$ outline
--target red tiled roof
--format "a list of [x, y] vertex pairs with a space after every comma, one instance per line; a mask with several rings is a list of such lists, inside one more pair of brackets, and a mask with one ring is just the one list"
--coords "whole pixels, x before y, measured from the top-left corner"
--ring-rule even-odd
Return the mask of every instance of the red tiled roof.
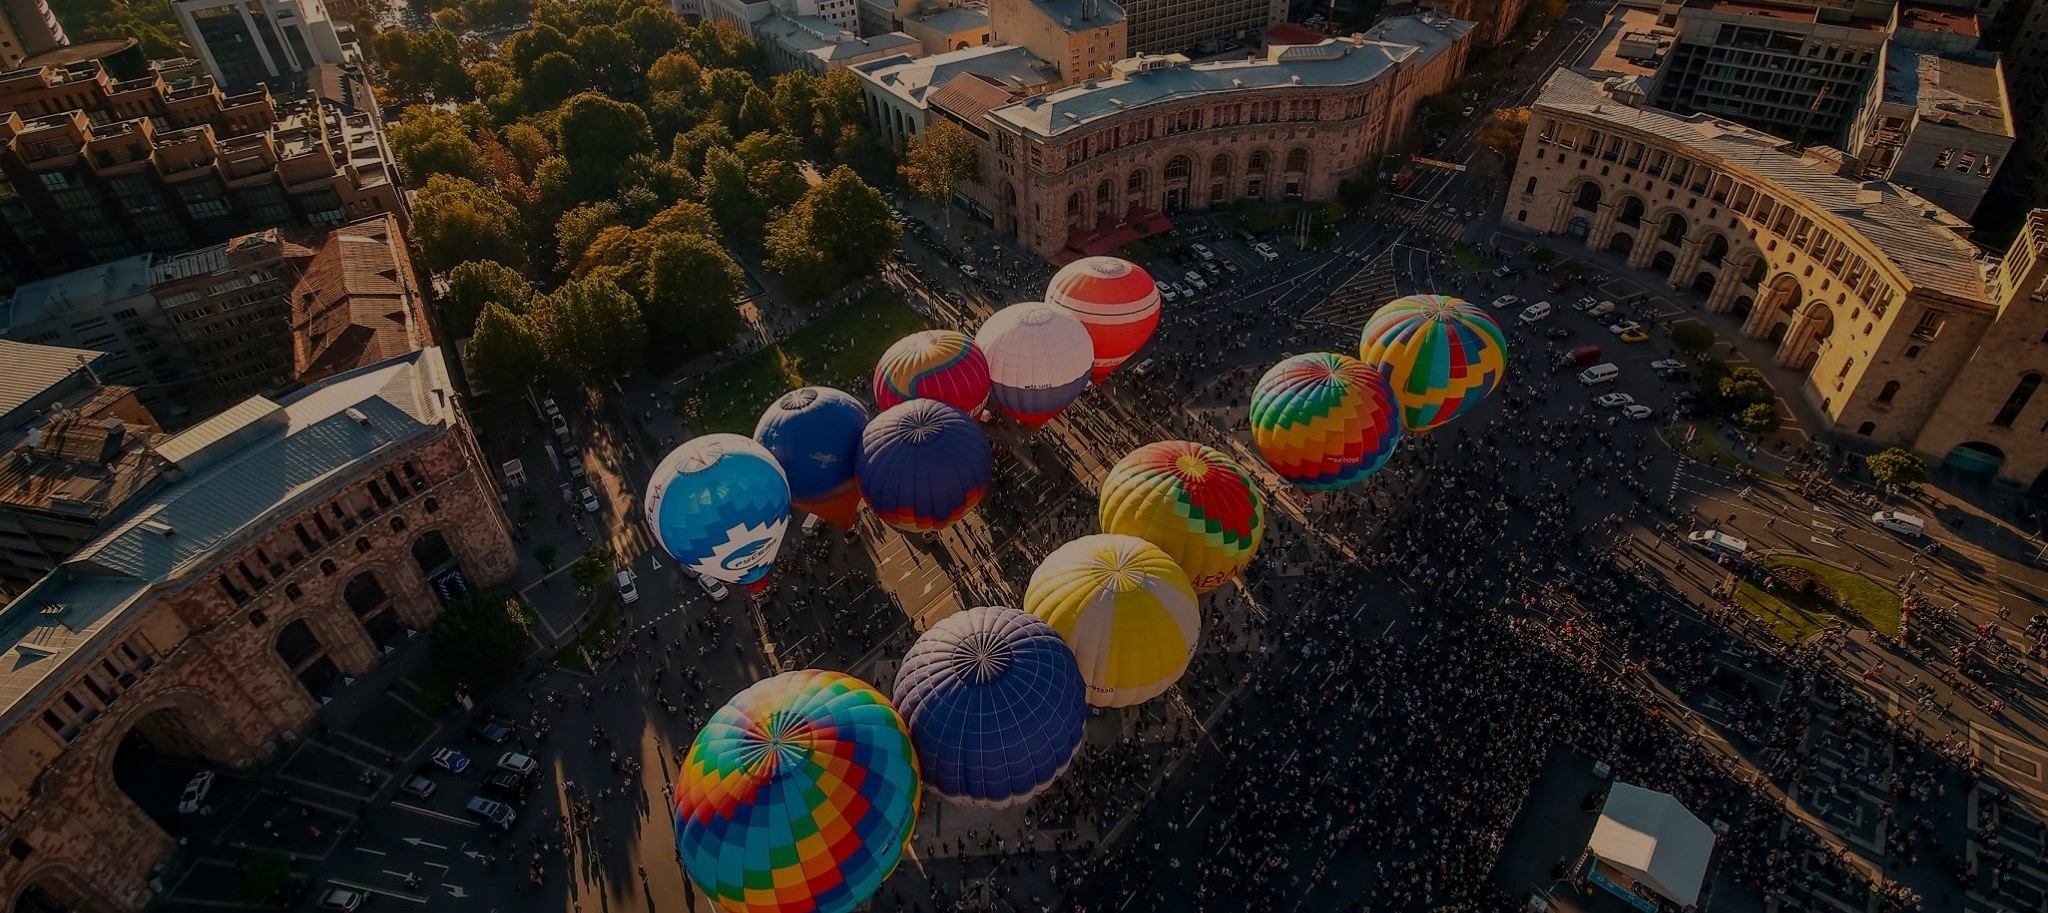
[[395, 216], [386, 214], [335, 229], [310, 262], [292, 293], [295, 380], [305, 384], [427, 347], [432, 342]]
[[939, 108], [953, 114], [969, 124], [978, 124], [991, 110], [1011, 102], [1021, 95], [984, 75], [973, 73], [960, 73], [929, 94], [927, 101], [929, 106]]

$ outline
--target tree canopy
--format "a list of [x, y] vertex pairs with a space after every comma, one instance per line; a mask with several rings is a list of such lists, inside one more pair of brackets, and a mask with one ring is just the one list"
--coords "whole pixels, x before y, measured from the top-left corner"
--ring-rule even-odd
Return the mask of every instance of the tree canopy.
[[843, 164], [811, 189], [768, 229], [768, 266], [782, 275], [793, 293], [807, 300], [820, 300], [859, 277], [874, 273], [900, 240], [901, 230], [891, 219], [891, 208], [882, 195]]
[[474, 593], [459, 600], [444, 609], [429, 631], [430, 656], [436, 670], [456, 685], [478, 691], [500, 681], [515, 671], [526, 649], [534, 621], [531, 611], [516, 599], [500, 594]]

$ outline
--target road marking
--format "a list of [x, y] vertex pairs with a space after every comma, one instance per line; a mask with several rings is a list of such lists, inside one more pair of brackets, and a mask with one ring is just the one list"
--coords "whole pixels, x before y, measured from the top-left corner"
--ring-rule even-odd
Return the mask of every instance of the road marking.
[[426, 847], [435, 849], [446, 850], [447, 847], [426, 841], [422, 838], [416, 837], [408, 837], [403, 840], [416, 847]]
[[428, 899], [412, 895], [340, 879], [329, 879], [330, 884], [365, 892], [404, 900], [418, 904], [426, 904]]
[[473, 828], [478, 826], [476, 822], [466, 819], [452, 816], [398, 801], [391, 801], [391, 807], [404, 810], [428, 817]]
[[464, 888], [458, 885], [443, 883], [443, 887], [448, 888], [452, 896], [458, 898], [468, 897], [468, 895]]
[[1809, 539], [1812, 543], [1828, 547], [1838, 548], [1842, 547], [1837, 543], [1823, 539], [1816, 536]]
[[356, 851], [382, 857], [389, 855], [386, 852], [362, 847], [355, 847]]

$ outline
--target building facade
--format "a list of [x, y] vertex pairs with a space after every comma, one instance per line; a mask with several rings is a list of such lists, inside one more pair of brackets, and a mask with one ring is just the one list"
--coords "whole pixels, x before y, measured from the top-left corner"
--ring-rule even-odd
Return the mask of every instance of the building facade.
[[165, 831], [126, 792], [123, 772], [155, 755], [191, 756], [223, 769], [244, 768], [274, 752], [281, 738], [310, 724], [322, 702], [463, 593], [509, 579], [517, 556], [492, 478], [460, 412], [439, 349], [428, 349], [327, 381], [281, 401], [254, 399], [165, 442], [158, 451], [175, 478], [0, 613], [0, 629], [11, 654], [0, 721], [1, 900], [11, 909], [138, 911], [151, 900], [150, 869], [175, 848]]
[[1663, 273], [1671, 285], [1705, 293], [1709, 310], [1739, 316], [1744, 334], [1777, 342], [1776, 363], [1805, 374], [1799, 394], [1827, 420], [1826, 431], [1870, 447], [1902, 446], [1917, 449], [1948, 469], [2024, 486], [2041, 484], [2048, 466], [2048, 403], [2032, 396], [2048, 363], [2048, 300], [2043, 300], [2048, 226], [2038, 211], [2002, 262], [1989, 257], [1966, 238], [1969, 226], [1925, 199], [1888, 183], [1856, 178], [1838, 161], [1731, 122], [1640, 107], [1612, 89], [1621, 79], [1560, 69], [1547, 81], [1534, 109], [1503, 216], [1511, 221], [1626, 255], [1631, 266]]
[[821, 77], [835, 69], [841, 69], [860, 63], [908, 53], [921, 55], [924, 45], [920, 40], [902, 32], [888, 32], [865, 37], [813, 15], [787, 14], [778, 12], [754, 23], [754, 34], [769, 67], [776, 72], [799, 71]]
[[1879, 61], [1881, 49], [1888, 36], [1889, 11], [1771, 0], [1749, 3], [1726, 0], [1688, 0], [1677, 8], [1673, 40], [1658, 73], [1651, 96], [1655, 106], [1680, 113], [1705, 113], [1743, 123], [1796, 141], [1840, 143], [1848, 129]]
[[877, 133], [899, 147], [924, 130], [933, 94], [956, 80], [982, 81], [1002, 87], [1019, 96], [1045, 91], [1059, 84], [1059, 71], [1020, 45], [984, 45], [921, 58], [901, 55], [854, 66], [850, 69], [861, 81], [870, 121]]
[[1126, 222], [1132, 215], [1205, 209], [1242, 200], [1331, 200], [1344, 179], [1371, 173], [1404, 130], [1417, 102], [1461, 73], [1472, 23], [1433, 17], [1406, 17], [1385, 23], [1374, 35], [1410, 38], [1338, 38], [1315, 45], [1273, 47], [1263, 59], [1193, 65], [1178, 57], [1140, 57], [1117, 64], [1116, 77], [997, 105], [983, 94], [954, 109], [935, 103], [932, 116], [944, 113], [982, 139], [982, 181], [961, 189], [971, 205], [986, 211], [998, 229], [1041, 256], [1054, 257], [1081, 237]]
[[303, 83], [305, 71], [322, 64], [339, 65], [347, 63], [340, 38], [322, 0], [174, 0], [172, 7], [191, 49], [218, 83], [230, 92], [245, 92], [263, 84], [281, 89]]
[[1288, 8], [1287, 0], [1124, 0], [1123, 5], [1128, 18], [1128, 40], [1133, 53], [1162, 54], [1195, 51], [1221, 50], [1223, 41], [1254, 48], [1265, 30], [1286, 20]]
[[1874, 78], [1850, 134], [1848, 147], [1862, 176], [1886, 180], [1909, 189], [1965, 220], [1972, 219], [2010, 153], [2015, 141], [2015, 130], [1997, 55], [1985, 53], [1939, 54], [1894, 41], [1883, 48], [1880, 76]]
[[384, 212], [406, 212], [383, 134], [370, 112], [350, 113], [311, 94], [284, 105], [263, 89], [228, 96], [207, 75], [185, 75], [160, 65], [145, 79], [116, 81], [95, 60], [68, 67], [46, 67], [0, 73], [0, 274], [17, 282], [145, 252], [178, 254], [265, 227], [329, 227]]
[[0, 0], [0, 68], [15, 68], [26, 58], [62, 47], [70, 42], [46, 0]]
[[185, 416], [201, 412], [210, 397], [201, 381], [198, 363], [153, 293], [154, 272], [151, 254], [140, 254], [26, 284], [0, 304], [0, 337], [31, 344], [97, 350], [107, 354], [99, 372], [107, 382], [139, 388], [144, 405], [173, 426], [183, 425]]
[[1087, 79], [1108, 77], [1112, 63], [1132, 55], [1128, 35], [1128, 20], [1122, 7], [1114, 0], [990, 0], [990, 39], [993, 43], [1021, 46], [1058, 69], [1062, 87]]
[[292, 381], [291, 294], [294, 282], [314, 255], [312, 249], [288, 239], [278, 229], [269, 229], [194, 252], [157, 261], [152, 268], [152, 294], [193, 362], [204, 399], [192, 405], [202, 415], [258, 394], [276, 393]]
[[1528, 6], [1528, 0], [1424, 0], [1420, 6], [1446, 17], [1475, 22], [1473, 42], [1478, 47], [1489, 48], [1499, 44], [1511, 35]]

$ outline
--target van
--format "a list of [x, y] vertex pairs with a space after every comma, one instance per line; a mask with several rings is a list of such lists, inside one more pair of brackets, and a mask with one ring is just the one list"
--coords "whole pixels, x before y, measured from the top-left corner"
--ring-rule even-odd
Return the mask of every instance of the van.
[[1871, 515], [1870, 520], [1879, 527], [1899, 535], [1914, 538], [1924, 536], [1925, 520], [1913, 515], [1890, 511], [1880, 511]]
[[1601, 363], [1588, 368], [1577, 375], [1578, 381], [1583, 385], [1591, 386], [1611, 382], [1618, 378], [1619, 370], [1617, 366], [1611, 363]]
[[1518, 319], [1519, 323], [1525, 326], [1530, 325], [1548, 318], [1552, 312], [1552, 305], [1548, 302], [1537, 302], [1524, 309], [1520, 314]]
[[616, 572], [616, 585], [622, 604], [629, 605], [636, 603], [639, 598], [634, 576], [630, 571], [623, 570]]
[[1687, 538], [1690, 545], [1698, 550], [1717, 557], [1743, 558], [1747, 551], [1747, 544], [1745, 540], [1714, 530], [1707, 530], [1690, 534]]
[[1561, 357], [1559, 362], [1560, 366], [1581, 369], [1600, 363], [1602, 354], [1601, 346], [1596, 345], [1584, 345], [1573, 348], [1565, 355]]

